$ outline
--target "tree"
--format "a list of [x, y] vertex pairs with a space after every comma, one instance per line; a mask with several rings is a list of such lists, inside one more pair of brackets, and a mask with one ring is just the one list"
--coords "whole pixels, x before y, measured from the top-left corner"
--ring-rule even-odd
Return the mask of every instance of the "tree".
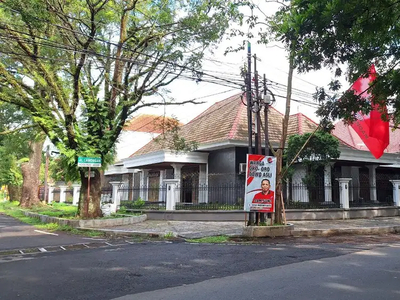
[[[40, 145], [43, 144], [44, 138], [38, 134], [37, 126], [33, 124], [29, 115], [26, 111], [11, 104], [1, 103], [0, 106], [0, 151], [2, 159], [0, 162], [0, 184], [7, 184], [10, 195], [10, 199], [20, 201], [20, 205], [26, 207], [40, 203], [38, 196], [38, 184], [42, 150]], [[35, 164], [30, 158], [36, 158]]]
[[[163, 88], [182, 75], [200, 77], [201, 59], [205, 50], [220, 40], [230, 21], [238, 16], [234, 2], [218, 0], [202, 1], [98, 0], [49, 1], [33, 0], [4, 0], [0, 6], [1, 61], [0, 66], [0, 100], [23, 107], [32, 114], [33, 119], [62, 154], [62, 165], [66, 173], [66, 180], [80, 180], [82, 185], [79, 206], [79, 216], [92, 219], [101, 215], [100, 204], [101, 185], [99, 169], [94, 170], [95, 176], [90, 181], [91, 199], [86, 194], [88, 181], [85, 175], [85, 169], [77, 167], [77, 156], [94, 156], [102, 158], [103, 168], [113, 161], [115, 143], [128, 117], [142, 107], [175, 103], [159, 101], [147, 97], [164, 93]], [[34, 82], [34, 87], [29, 82]]]
[[[247, 34], [236, 29], [233, 33], [233, 35], [245, 36], [249, 39], [258, 38], [257, 43], [263, 44], [267, 46], [271, 41], [279, 40], [282, 35], [282, 31], [281, 27], [287, 15], [291, 13], [290, 5], [288, 6], [282, 2], [274, 1], [280, 4], [282, 8], [276, 15], [269, 17], [267, 15], [262, 9], [251, 1], [241, 1], [242, 5], [247, 5], [251, 10], [251, 14], [246, 21], [250, 29]], [[292, 96], [292, 86], [293, 74], [295, 69], [294, 62], [293, 50], [296, 46], [296, 39], [289, 37], [287, 49], [289, 53], [288, 57], [289, 69], [287, 80], [285, 111], [282, 123], [282, 133], [279, 142], [279, 147], [275, 151], [271, 145], [267, 145], [273, 154], [277, 159], [276, 181], [275, 202], [275, 223], [279, 224], [283, 223], [283, 208], [282, 181], [284, 176], [283, 159], [284, 153], [283, 151], [286, 145]], [[231, 48], [227, 51], [236, 51], [244, 49], [245, 41], [243, 41], [242, 45], [236, 48]], [[258, 11], [261, 15], [254, 14], [254, 10]], [[269, 130], [264, 125], [264, 132]], [[257, 30], [257, 34], [253, 33]]]
[[[294, 58], [295, 66], [301, 71], [319, 70], [324, 66], [331, 68], [337, 77], [343, 74], [343, 64], [348, 65], [347, 78], [351, 83], [362, 74], [366, 73], [373, 62], [376, 66], [379, 74], [375, 82], [370, 88], [375, 96], [374, 101], [382, 107], [386, 105], [394, 109], [389, 116], [394, 122], [397, 127], [400, 122], [400, 112], [398, 108], [400, 104], [400, 71], [398, 65], [400, 61], [400, 47], [398, 43], [398, 39], [400, 32], [400, 2], [395, 0], [375, 1], [363, 1], [295, 0], [291, 2], [293, 8], [292, 14], [283, 22], [281, 40], [288, 45], [291, 37], [296, 37], [297, 46], [294, 50]], [[319, 110], [319, 114], [331, 119], [342, 118], [349, 122], [353, 121], [356, 113], [360, 111], [367, 113], [371, 110], [371, 102], [354, 95], [352, 91], [347, 91], [340, 97], [341, 101], [336, 101], [339, 95], [328, 97], [326, 90], [322, 88], [317, 92], [317, 98], [324, 103]], [[336, 80], [330, 83], [330, 89], [336, 92], [341, 88], [340, 83]]]
[[307, 173], [302, 182], [308, 186], [315, 186], [318, 174], [317, 172], [320, 167], [323, 167], [331, 161], [340, 157], [339, 143], [338, 139], [327, 132], [320, 130], [316, 130], [314, 133], [296, 134], [289, 137], [287, 147], [285, 150], [286, 159], [288, 163], [297, 162], [303, 164], [307, 169]]

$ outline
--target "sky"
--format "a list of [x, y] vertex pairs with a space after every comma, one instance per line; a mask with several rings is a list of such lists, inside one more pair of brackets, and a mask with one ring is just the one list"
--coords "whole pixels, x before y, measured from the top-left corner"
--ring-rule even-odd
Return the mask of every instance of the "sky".
[[[183, 105], [141, 109], [136, 115], [146, 113], [161, 115], [165, 113], [168, 116], [174, 116], [184, 123], [188, 122], [213, 104], [241, 92], [241, 90], [221, 85], [202, 82], [196, 83], [187, 79], [179, 79], [168, 86], [171, 95], [178, 102], [197, 98], [197, 99], [206, 103], [197, 105], [191, 104]], [[275, 42], [268, 45], [258, 45], [255, 41], [251, 41], [251, 48], [252, 55], [256, 54], [259, 59], [257, 62], [257, 69], [260, 76], [266, 73], [266, 78], [279, 84], [269, 84], [268, 88], [274, 92], [277, 100], [273, 107], [284, 114], [286, 90], [288, 71], [288, 66], [287, 53], [284, 49], [282, 44]], [[225, 49], [229, 46], [235, 46], [241, 41], [238, 39], [233, 41], [223, 40], [218, 46], [214, 53], [207, 53], [203, 62], [203, 71], [208, 74], [221, 78], [231, 80], [235, 77], [238, 81], [240, 73], [240, 68], [245, 62], [247, 65], [247, 49], [237, 53], [224, 54]], [[301, 74], [294, 73], [292, 99], [301, 101], [314, 102], [312, 95], [315, 91], [317, 87], [326, 87], [329, 82], [333, 79], [333, 71], [325, 68], [320, 69], [322, 70]], [[315, 105], [307, 105], [294, 101], [292, 103], [291, 114], [299, 112], [303, 113], [317, 122], [318, 118], [315, 114]], [[264, 5], [263, 11], [267, 11], [271, 14], [275, 12], [278, 6], [274, 4], [269, 3]], [[342, 77], [340, 80], [345, 88], [348, 85]], [[252, 67], [254, 61], [252, 58]]]

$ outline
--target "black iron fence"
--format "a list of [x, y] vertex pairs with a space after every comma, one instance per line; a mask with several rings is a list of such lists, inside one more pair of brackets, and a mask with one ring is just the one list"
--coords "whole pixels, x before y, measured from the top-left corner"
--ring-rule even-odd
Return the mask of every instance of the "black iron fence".
[[177, 202], [175, 206], [176, 210], [239, 210], [244, 208], [244, 202], [245, 188], [243, 184], [233, 184], [227, 183], [225, 184], [221, 184], [217, 186], [202, 185], [196, 186], [184, 186], [178, 187], [177, 192], [179, 196], [180, 202]]
[[381, 185], [378, 187], [353, 186], [350, 186], [349, 193], [349, 203], [350, 207], [358, 207], [381, 206], [394, 206], [393, 195], [393, 187], [388, 185]]
[[285, 203], [285, 208], [290, 209], [308, 209], [331, 208], [339, 208], [340, 206], [339, 185], [306, 185], [302, 183], [298, 183], [294, 184], [293, 183], [284, 185], [282, 190]]
[[129, 209], [140, 209], [161, 210], [165, 210], [166, 206], [166, 201], [167, 193], [166, 186], [151, 186], [149, 187], [145, 186], [129, 188], [122, 186], [118, 190], [118, 195], [120, 198], [120, 208]]
[[[183, 185], [175, 189], [175, 210], [242, 210], [244, 206], [245, 184], [227, 183], [216, 185]], [[324, 185], [286, 184], [282, 186], [282, 191], [286, 209], [307, 209], [340, 208], [340, 187], [337, 182], [331, 186]], [[166, 186], [154, 187], [149, 187], [145, 186], [130, 188], [122, 186], [118, 189], [118, 196], [120, 199], [120, 207], [127, 209], [147, 209], [162, 210], [166, 209], [167, 191]], [[393, 206], [393, 188], [387, 185], [378, 188], [372, 187], [350, 186], [349, 187], [349, 207], [381, 206]], [[112, 189], [102, 189], [102, 202], [112, 202]]]

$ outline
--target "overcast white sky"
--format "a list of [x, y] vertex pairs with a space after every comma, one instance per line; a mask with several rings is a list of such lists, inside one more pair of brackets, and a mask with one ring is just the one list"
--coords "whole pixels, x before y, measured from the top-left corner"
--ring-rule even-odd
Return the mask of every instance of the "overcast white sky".
[[[144, 113], [161, 114], [165, 112], [167, 116], [176, 116], [181, 122], [186, 123], [195, 117], [216, 102], [223, 100], [232, 95], [239, 93], [239, 89], [232, 91], [232, 88], [221, 85], [205, 83], [198, 84], [187, 79], [178, 79], [167, 88], [171, 91], [171, 95], [178, 101], [182, 101], [217, 94], [217, 95], [201, 99], [206, 104], [196, 105], [190, 104], [184, 105], [141, 109], [138, 114]], [[252, 43], [252, 54], [256, 54], [260, 59], [257, 63], [257, 68], [260, 75], [266, 74], [267, 79], [277, 82], [286, 86], [287, 82], [288, 64], [286, 52], [281, 45], [275, 43], [266, 46], [257, 44], [255, 40]], [[204, 72], [221, 78], [230, 79], [234, 76], [239, 77], [239, 71], [241, 66], [245, 63], [247, 64], [247, 50], [237, 53], [232, 53], [225, 56], [223, 54], [227, 47], [237, 45], [237, 41], [228, 41], [224, 40], [218, 47], [214, 54], [207, 54], [203, 64], [203, 68]], [[322, 70], [305, 74], [295, 74], [293, 81], [293, 91], [292, 98], [296, 100], [308, 101], [313, 102], [311, 94], [314, 93], [317, 86], [326, 86], [333, 78], [333, 72], [327, 69]], [[314, 115], [315, 108], [293, 101], [291, 113], [301, 112], [315, 120], [319, 120]], [[284, 113], [285, 99], [278, 97], [274, 107]], [[264, 5], [263, 11], [273, 13], [277, 8], [277, 4], [269, 3]], [[274, 91], [276, 95], [285, 96], [286, 91], [273, 85], [267, 86]], [[341, 79], [344, 86], [348, 85]]]

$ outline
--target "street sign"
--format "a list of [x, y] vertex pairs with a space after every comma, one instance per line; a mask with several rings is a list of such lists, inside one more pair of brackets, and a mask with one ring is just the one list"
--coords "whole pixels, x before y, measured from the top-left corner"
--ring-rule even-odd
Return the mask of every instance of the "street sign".
[[101, 167], [101, 158], [97, 157], [78, 157], [78, 167]]

